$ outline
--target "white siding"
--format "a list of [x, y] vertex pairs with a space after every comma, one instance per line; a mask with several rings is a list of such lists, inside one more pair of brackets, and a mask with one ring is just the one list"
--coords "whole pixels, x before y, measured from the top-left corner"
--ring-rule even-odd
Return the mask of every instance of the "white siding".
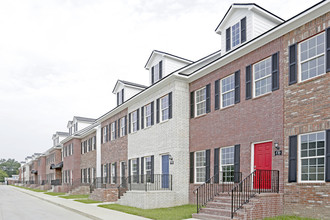
[[277, 24], [267, 19], [266, 19], [259, 14], [258, 13], [254, 13], [253, 20], [253, 24], [254, 28], [253, 33], [253, 38], [258, 36], [272, 28], [277, 25]]
[[132, 97], [141, 91], [143, 90], [135, 88], [129, 87], [125, 87], [124, 92], [124, 101], [125, 101]]
[[169, 74], [178, 69], [183, 67], [187, 65], [187, 63], [166, 57], [163, 62], [163, 77], [164, 77]]

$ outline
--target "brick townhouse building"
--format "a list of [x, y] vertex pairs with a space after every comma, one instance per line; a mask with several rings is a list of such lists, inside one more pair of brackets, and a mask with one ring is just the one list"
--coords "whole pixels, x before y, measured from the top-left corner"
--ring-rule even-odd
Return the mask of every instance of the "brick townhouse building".
[[[145, 66], [149, 76], [150, 86], [144, 86], [118, 79], [113, 92], [117, 98], [117, 106], [97, 119], [74, 117], [67, 125], [69, 136], [59, 142], [62, 146], [62, 187], [75, 182], [104, 189], [95, 189], [91, 197], [114, 202], [120, 195], [119, 204], [145, 208], [166, 207], [190, 203], [196, 204], [199, 212], [194, 218], [231, 218], [253, 219], [284, 214], [323, 218], [329, 217], [330, 165], [330, 120], [329, 115], [330, 71], [330, 1], [322, 1], [285, 21], [267, 10], [255, 4], [232, 4], [215, 31], [221, 35], [221, 50], [194, 62], [174, 55], [159, 51], [152, 52]], [[30, 159], [24, 167], [29, 173], [32, 168]], [[123, 192], [116, 191], [124, 188]]]

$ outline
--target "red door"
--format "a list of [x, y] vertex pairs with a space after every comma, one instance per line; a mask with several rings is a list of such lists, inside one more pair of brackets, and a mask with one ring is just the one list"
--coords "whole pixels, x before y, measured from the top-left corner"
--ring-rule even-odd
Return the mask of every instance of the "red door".
[[268, 142], [264, 143], [256, 144], [254, 146], [254, 169], [257, 170], [254, 180], [254, 188], [257, 189], [271, 189], [271, 179], [272, 175], [271, 171], [272, 167], [272, 142]]

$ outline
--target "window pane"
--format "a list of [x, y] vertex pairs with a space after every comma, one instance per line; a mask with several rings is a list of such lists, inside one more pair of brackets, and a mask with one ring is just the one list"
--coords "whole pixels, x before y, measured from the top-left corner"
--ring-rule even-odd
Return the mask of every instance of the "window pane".
[[254, 70], [255, 90], [255, 96], [258, 96], [267, 93], [271, 91], [271, 57], [270, 57], [254, 65], [253, 71]]
[[234, 93], [235, 83], [235, 78], [233, 73], [232, 75], [221, 80], [221, 84], [222, 88], [221, 87], [222, 99], [222, 107], [225, 107], [234, 104], [234, 97], [235, 91]]

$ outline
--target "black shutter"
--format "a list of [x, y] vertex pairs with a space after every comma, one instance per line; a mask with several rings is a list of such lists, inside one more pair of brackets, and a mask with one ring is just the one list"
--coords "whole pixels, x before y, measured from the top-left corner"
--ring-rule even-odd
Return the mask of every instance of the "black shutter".
[[117, 107], [119, 104], [119, 92], [117, 92]]
[[145, 128], [144, 127], [144, 107], [145, 106], [141, 107], [141, 129]]
[[231, 43], [230, 37], [231, 39], [230, 31], [230, 27], [226, 29], [226, 51], [229, 51], [231, 48], [230, 42]]
[[234, 182], [237, 183], [241, 181], [240, 178], [239, 171], [240, 173], [240, 146], [239, 144], [234, 146]]
[[128, 129], [129, 127], [128, 132], [131, 133], [131, 113], [129, 113], [129, 118]]
[[159, 123], [160, 114], [159, 109], [159, 99], [157, 99], [156, 102], [156, 123]]
[[272, 91], [278, 90], [279, 88], [279, 52], [278, 52], [272, 55]]
[[326, 144], [325, 151], [326, 149], [325, 167], [326, 165], [325, 170], [325, 180], [326, 182], [330, 182], [330, 130], [326, 130]]
[[116, 185], [117, 181], [117, 162], [114, 163], [115, 167], [115, 171], [114, 169], [115, 173], [114, 174], [115, 178], [114, 182]]
[[210, 100], [210, 85], [212, 84], [208, 84], [207, 86], [206, 84], [206, 113], [209, 113], [210, 111], [210, 103], [211, 105]]
[[297, 44], [294, 44], [289, 46], [289, 85], [293, 84], [297, 82], [297, 63], [296, 65], [297, 59]]
[[145, 182], [144, 181], [144, 157], [141, 157], [141, 183]]
[[171, 119], [172, 117], [172, 92], [171, 92], [168, 94], [169, 98], [169, 104], [168, 109], [169, 107], [169, 113], [168, 118]]
[[190, 95], [190, 118], [194, 118], [194, 92], [191, 92]]
[[105, 125], [105, 132], [106, 138], [105, 142], [108, 142], [109, 138], [108, 139], [109, 133], [109, 126], [111, 125], [107, 125], [106, 127]]
[[246, 40], [246, 18], [245, 16], [242, 20], [241, 18], [241, 43], [244, 43]]
[[137, 130], [139, 130], [139, 125], [140, 119], [139, 121], [140, 117], [140, 111], [141, 110], [137, 109]]
[[108, 182], [109, 184], [113, 183], [111, 181], [111, 175], [112, 177], [111, 173], [112, 175], [112, 169], [111, 171], [112, 164], [111, 163], [107, 164], [108, 168], [107, 166], [108, 173], [107, 176]]
[[210, 149], [209, 149], [207, 150], [206, 151], [206, 169], [205, 182], [209, 182], [210, 176]]
[[154, 125], [154, 102], [155, 101], [151, 102], [151, 125]]
[[139, 183], [139, 171], [140, 173], [139, 168], [139, 158], [135, 159], [137, 160], [137, 183]]
[[122, 95], [121, 100], [122, 98], [122, 103], [124, 103], [124, 89], [122, 89]]
[[219, 183], [219, 148], [215, 148], [214, 151], [214, 183]]
[[102, 128], [101, 129], [101, 145], [103, 142], [103, 131], [104, 127]]
[[83, 154], [83, 144], [81, 142], [81, 154]]
[[220, 102], [220, 98], [219, 96], [220, 90], [220, 85], [219, 87], [220, 80], [216, 80], [215, 83], [215, 110], [218, 110], [220, 105], [219, 106]]
[[329, 72], [330, 70], [330, 28], [329, 26], [326, 30], [326, 72]]
[[114, 131], [115, 135], [114, 133], [114, 139], [118, 138], [117, 137], [117, 121], [113, 122], [115, 123], [115, 133]]
[[94, 150], [96, 150], [96, 136], [92, 137], [94, 138]]
[[112, 182], [108, 181], [111, 173], [110, 170], [110, 164], [106, 164], [106, 183], [110, 183]]
[[246, 100], [251, 99], [252, 95], [251, 97], [252, 92], [251, 77], [252, 79], [251, 74], [251, 65], [247, 65], [249, 66], [246, 66]]
[[159, 80], [162, 79], [162, 61], [160, 61], [159, 64]]
[[151, 84], [154, 84], [154, 67], [152, 67], [151, 72], [151, 80], [152, 78]]
[[289, 173], [288, 182], [297, 182], [297, 137], [296, 135], [294, 136], [290, 136], [289, 139]]
[[194, 152], [190, 152], [190, 183], [194, 183]]
[[131, 182], [131, 160], [128, 160], [128, 164], [129, 164], [128, 168], [128, 172], [129, 172], [127, 176], [128, 176], [128, 180], [130, 184]]
[[101, 163], [101, 183], [105, 182], [103, 180], [103, 165]]
[[151, 159], [151, 183], [154, 183], [154, 157], [152, 154]]
[[121, 124], [121, 122], [120, 124], [121, 119], [118, 119], [117, 128], [117, 133], [118, 131], [117, 138], [121, 137], [120, 136]]
[[240, 102], [240, 70], [239, 70], [235, 72], [235, 77], [234, 75], [235, 79], [235, 104]]
[[123, 135], [127, 135], [127, 116], [125, 116], [125, 123], [124, 121], [125, 125], [125, 129], [123, 130], [125, 130], [125, 134]]

